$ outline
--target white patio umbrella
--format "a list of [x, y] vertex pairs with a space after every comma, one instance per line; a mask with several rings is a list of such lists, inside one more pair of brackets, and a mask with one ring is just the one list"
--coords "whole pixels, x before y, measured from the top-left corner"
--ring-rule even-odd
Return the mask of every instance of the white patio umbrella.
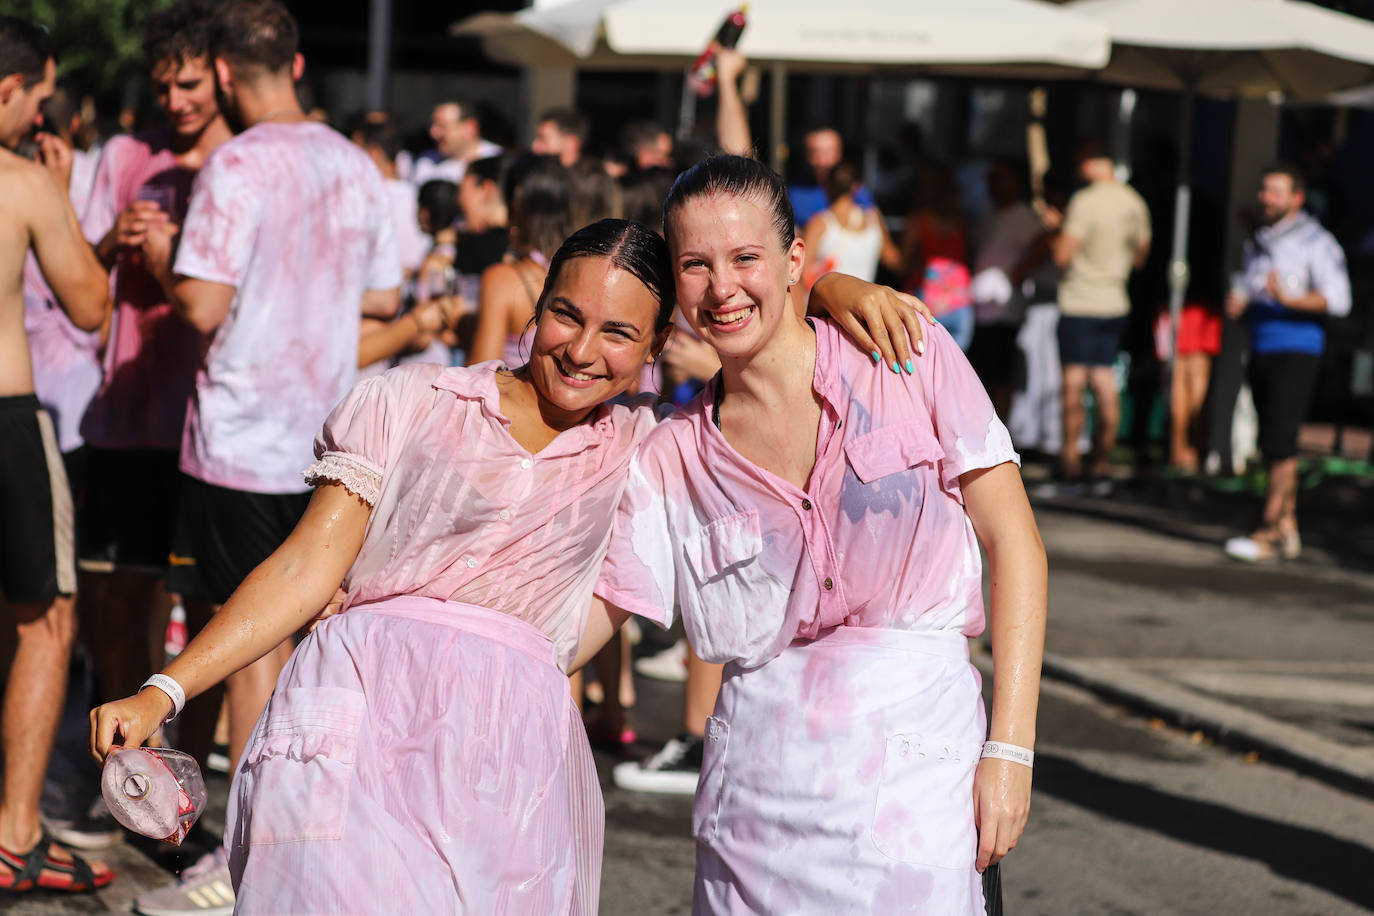
[[[855, 73], [938, 64], [959, 65], [999, 64], [1093, 69], [1105, 64], [1109, 51], [1104, 27], [1066, 10], [1034, 0], [856, 0], [838, 5], [831, 0], [752, 0], [740, 48], [751, 60], [801, 65], [814, 69]], [[680, 3], [669, 0], [567, 0], [539, 5], [513, 14], [484, 13], [462, 20], [453, 31], [483, 38], [486, 53], [506, 62], [526, 65], [671, 69], [691, 62], [699, 54], [725, 15], [739, 4], [734, 0], [711, 3]]]
[[1374, 82], [1374, 23], [1296, 0], [1076, 0], [1066, 8], [1105, 25], [1112, 39], [1112, 59], [1096, 76], [1105, 81], [1143, 88], [1181, 91], [1183, 95], [1179, 127], [1180, 163], [1170, 266], [1170, 314], [1176, 335], [1188, 279], [1187, 248], [1190, 201], [1189, 164], [1193, 102], [1195, 94], [1315, 100], [1340, 90]]

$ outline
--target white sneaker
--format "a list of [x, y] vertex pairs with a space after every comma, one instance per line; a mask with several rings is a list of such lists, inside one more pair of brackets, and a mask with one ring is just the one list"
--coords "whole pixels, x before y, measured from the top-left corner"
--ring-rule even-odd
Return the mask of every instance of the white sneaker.
[[618, 787], [633, 791], [669, 794], [690, 795], [695, 793], [702, 763], [704, 739], [699, 736], [684, 734], [670, 740], [655, 754], [643, 761], [628, 761], [617, 765], [613, 771], [613, 780]]
[[655, 679], [676, 682], [684, 682], [687, 676], [687, 645], [685, 640], [680, 639], [671, 646], [653, 655], [637, 659], [634, 663], [634, 670], [641, 675]]
[[145, 916], [183, 916], [188, 913], [203, 916], [233, 916], [235, 900], [225, 850], [221, 847], [205, 855], [193, 865], [185, 870], [176, 882], [138, 896], [134, 903], [134, 911]]

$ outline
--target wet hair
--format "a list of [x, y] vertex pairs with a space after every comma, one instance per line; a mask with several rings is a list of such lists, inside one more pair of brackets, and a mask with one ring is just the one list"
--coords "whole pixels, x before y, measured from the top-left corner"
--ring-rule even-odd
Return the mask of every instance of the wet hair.
[[0, 79], [17, 73], [22, 77], [26, 88], [45, 79], [47, 60], [56, 61], [56, 54], [47, 29], [21, 18], [10, 16], [0, 16]]
[[430, 232], [437, 232], [454, 224], [459, 217], [459, 207], [457, 201], [457, 185], [451, 181], [436, 179], [423, 183], [418, 192], [418, 207], [427, 210], [430, 215]]
[[784, 181], [768, 166], [754, 159], [727, 154], [709, 157], [681, 174], [673, 184], [663, 207], [663, 223], [666, 236], [670, 233], [675, 212], [692, 199], [712, 194], [720, 194], [754, 199], [771, 212], [774, 229], [783, 251], [789, 251], [795, 239], [795, 218]]
[[561, 107], [547, 110], [540, 116], [538, 123], [553, 122], [561, 134], [577, 137], [585, 145], [588, 138], [590, 125], [588, 117], [577, 109]]
[[851, 160], [842, 160], [831, 169], [825, 184], [825, 191], [828, 202], [832, 203], [844, 196], [850, 194], [859, 186], [860, 180], [858, 169]]
[[572, 183], [567, 169], [554, 157], [525, 153], [513, 160], [507, 176], [507, 199], [510, 229], [519, 254], [524, 256], [533, 251], [544, 253], [558, 248], [572, 229]]
[[1288, 176], [1291, 184], [1291, 188], [1294, 193], [1305, 193], [1306, 187], [1305, 177], [1301, 169], [1293, 163], [1280, 161], [1272, 163], [1265, 167], [1262, 173], [1263, 176], [1274, 175]]
[[145, 64], [150, 70], [170, 61], [178, 66], [200, 58], [205, 58], [208, 66], [209, 61], [215, 9], [207, 0], [181, 0], [173, 5], [151, 14], [145, 24], [141, 49]]
[[670, 255], [665, 241], [658, 233], [635, 221], [623, 219], [604, 219], [583, 227], [570, 235], [558, 248], [550, 262], [543, 288], [536, 304], [535, 321], [539, 319], [564, 267], [569, 261], [582, 257], [600, 257], [608, 259], [613, 266], [629, 273], [641, 282], [658, 301], [659, 305], [654, 324], [654, 333], [662, 332], [670, 323], [676, 302]]
[[394, 162], [403, 148], [403, 140], [400, 129], [393, 121], [379, 122], [372, 121], [359, 124], [354, 133], [357, 143], [365, 149], [376, 148], [388, 162]]
[[298, 28], [296, 22], [284, 5], [276, 0], [223, 0], [215, 9], [211, 38], [212, 55], [227, 61], [232, 68], [254, 70], [275, 74], [290, 69], [298, 50]]
[[665, 167], [653, 167], [648, 169], [628, 171], [621, 179], [622, 200], [625, 217], [655, 228], [661, 232], [663, 223], [663, 206], [676, 176], [673, 170]]

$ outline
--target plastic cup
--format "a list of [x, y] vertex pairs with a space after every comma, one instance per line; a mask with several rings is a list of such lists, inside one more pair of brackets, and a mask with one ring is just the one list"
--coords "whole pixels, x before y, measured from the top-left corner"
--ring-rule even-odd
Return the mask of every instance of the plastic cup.
[[150, 748], [112, 748], [103, 768], [101, 781], [102, 793], [108, 808], [118, 822], [135, 833], [180, 845], [206, 806], [208, 795], [199, 766], [190, 755], [174, 750]]

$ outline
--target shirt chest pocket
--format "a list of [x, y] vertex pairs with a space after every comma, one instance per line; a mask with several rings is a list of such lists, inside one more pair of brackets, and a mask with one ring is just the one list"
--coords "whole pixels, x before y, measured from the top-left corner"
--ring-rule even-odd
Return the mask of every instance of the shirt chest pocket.
[[857, 478], [865, 484], [873, 483], [886, 476], [925, 465], [935, 470], [944, 457], [944, 451], [927, 422], [907, 422], [884, 426], [848, 441], [844, 447], [846, 457]]
[[683, 545], [683, 558], [690, 576], [681, 598], [685, 621], [695, 651], [705, 660], [716, 662], [753, 656], [753, 651], [777, 635], [786, 616], [789, 588], [765, 571], [761, 557], [764, 547], [758, 511], [752, 510], [711, 520], [695, 537], [688, 538]]

